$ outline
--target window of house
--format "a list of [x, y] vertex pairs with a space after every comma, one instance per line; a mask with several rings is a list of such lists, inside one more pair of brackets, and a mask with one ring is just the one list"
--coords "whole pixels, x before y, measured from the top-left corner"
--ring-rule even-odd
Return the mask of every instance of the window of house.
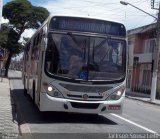
[[156, 44], [156, 40], [155, 42], [156, 39], [152, 38], [154, 39], [149, 39], [145, 40], [144, 52], [147, 53], [153, 53], [154, 52], [154, 48]]

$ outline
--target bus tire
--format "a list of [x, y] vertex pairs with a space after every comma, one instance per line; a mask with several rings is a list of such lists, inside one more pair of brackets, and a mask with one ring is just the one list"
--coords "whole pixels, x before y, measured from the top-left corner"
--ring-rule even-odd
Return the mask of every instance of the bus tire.
[[24, 88], [24, 95], [27, 96], [28, 94], [27, 95], [27, 90], [28, 89]]

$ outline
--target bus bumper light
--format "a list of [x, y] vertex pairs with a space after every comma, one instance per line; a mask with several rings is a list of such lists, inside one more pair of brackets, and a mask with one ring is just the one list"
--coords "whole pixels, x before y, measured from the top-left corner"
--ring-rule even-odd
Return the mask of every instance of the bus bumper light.
[[68, 109], [68, 106], [65, 102], [64, 107], [64, 109]]
[[109, 105], [108, 108], [108, 110], [120, 110], [121, 109], [121, 105]]

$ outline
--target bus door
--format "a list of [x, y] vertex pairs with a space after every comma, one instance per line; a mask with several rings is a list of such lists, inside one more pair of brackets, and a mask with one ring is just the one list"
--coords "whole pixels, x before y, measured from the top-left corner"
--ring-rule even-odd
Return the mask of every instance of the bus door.
[[33, 45], [31, 43], [29, 53], [29, 60], [27, 62], [27, 68], [28, 66], [27, 71], [27, 83], [28, 87], [27, 85], [28, 91], [28, 92], [30, 95], [30, 97], [31, 95], [33, 99], [32, 88], [33, 81], [32, 68], [32, 49]]
[[41, 37], [39, 47], [39, 62], [37, 63], [38, 71], [37, 70], [38, 74], [37, 77], [38, 75], [37, 85], [36, 98], [36, 102], [39, 106], [40, 102], [40, 97], [41, 87], [42, 77], [43, 79], [42, 71], [44, 67], [44, 62], [43, 64], [44, 58], [44, 50], [45, 52], [44, 48], [45, 50], [46, 40], [46, 32], [44, 30], [45, 27], [44, 27], [41, 33]]

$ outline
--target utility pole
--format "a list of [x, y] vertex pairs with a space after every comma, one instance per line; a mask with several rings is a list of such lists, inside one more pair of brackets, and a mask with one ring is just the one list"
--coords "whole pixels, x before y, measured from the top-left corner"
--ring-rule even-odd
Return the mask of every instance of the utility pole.
[[[153, 67], [152, 79], [151, 90], [151, 101], [155, 101], [156, 95], [157, 82], [158, 70], [159, 57], [160, 45], [160, 5], [159, 3], [158, 16], [156, 30], [157, 37], [156, 41], [156, 45], [154, 50], [154, 54]], [[157, 9], [155, 8], [154, 7], [154, 0], [151, 0], [151, 3], [152, 9]]]

